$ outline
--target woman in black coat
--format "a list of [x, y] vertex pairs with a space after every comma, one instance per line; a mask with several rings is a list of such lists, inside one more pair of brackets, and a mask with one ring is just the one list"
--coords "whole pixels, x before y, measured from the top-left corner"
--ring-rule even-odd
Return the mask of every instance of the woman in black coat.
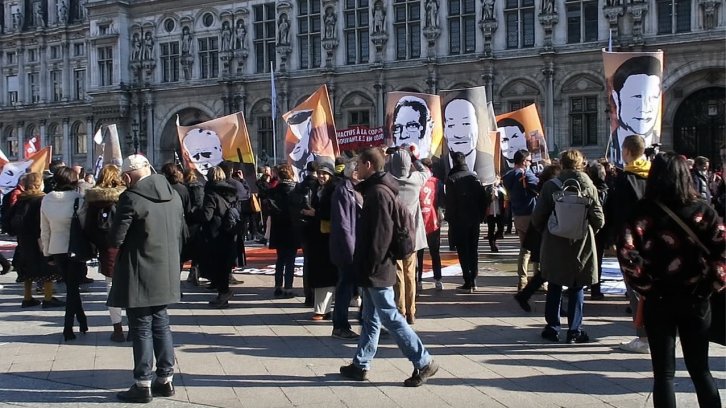
[[188, 238], [182, 253], [182, 262], [191, 261], [191, 267], [186, 281], [198, 287], [200, 275], [199, 262], [201, 243], [201, 218], [200, 214], [204, 199], [204, 185], [198, 181], [196, 170], [187, 168], [184, 172], [184, 183], [188, 191], [190, 207], [189, 213], [185, 214], [185, 218], [188, 230]]
[[229, 285], [229, 279], [235, 260], [235, 243], [236, 237], [235, 232], [227, 232], [223, 226], [223, 222], [225, 215], [229, 209], [236, 201], [236, 188], [227, 182], [225, 172], [220, 167], [213, 167], [207, 173], [208, 181], [205, 187], [205, 193], [203, 205], [200, 213], [202, 221], [201, 230], [203, 254], [199, 259], [202, 274], [211, 278], [212, 286], [217, 289], [218, 295], [215, 299], [209, 302], [210, 306], [217, 308], [228, 308], [228, 302], [232, 295]]
[[[291, 197], [296, 185], [293, 179], [294, 175], [292, 167], [288, 164], [283, 164], [276, 167], [279, 181], [275, 187], [267, 191], [266, 198], [263, 205], [270, 216], [270, 229], [269, 248], [276, 250], [277, 256], [275, 274], [275, 288], [274, 297], [290, 298], [294, 297], [292, 290], [293, 284], [295, 260], [296, 254], [301, 245], [299, 232], [293, 221], [294, 206]], [[284, 291], [283, 288], [283, 276], [284, 278]]]

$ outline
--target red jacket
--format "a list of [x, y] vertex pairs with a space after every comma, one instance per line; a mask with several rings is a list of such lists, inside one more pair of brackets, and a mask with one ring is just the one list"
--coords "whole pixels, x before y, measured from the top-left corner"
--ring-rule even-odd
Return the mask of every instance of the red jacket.
[[437, 210], [439, 203], [438, 204], [439, 179], [433, 176], [431, 176], [421, 188], [419, 197], [422, 216], [424, 221], [425, 231], [427, 235], [441, 228], [440, 227]]

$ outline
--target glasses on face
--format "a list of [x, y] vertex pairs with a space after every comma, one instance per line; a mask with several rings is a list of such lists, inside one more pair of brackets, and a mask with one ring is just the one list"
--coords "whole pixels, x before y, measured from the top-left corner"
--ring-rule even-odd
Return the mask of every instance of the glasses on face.
[[401, 133], [405, 125], [405, 130], [408, 132], [413, 132], [420, 131], [421, 127], [421, 124], [417, 122], [409, 122], [404, 125], [398, 124], [397, 124], [393, 126], [394, 133]]

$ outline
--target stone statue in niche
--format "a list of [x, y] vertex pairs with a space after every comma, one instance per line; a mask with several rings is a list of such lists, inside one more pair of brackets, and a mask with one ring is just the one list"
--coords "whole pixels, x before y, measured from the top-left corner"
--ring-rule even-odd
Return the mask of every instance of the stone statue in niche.
[[606, 0], [606, 7], [613, 7], [620, 6], [621, 4], [621, 0]]
[[541, 10], [542, 14], [547, 14], [545, 15], [553, 14], [555, 13], [554, 4], [554, 0], [542, 0], [542, 8]]
[[34, 26], [38, 27], [42, 27], [45, 26], [45, 20], [43, 14], [42, 5], [41, 3], [37, 1], [33, 3], [33, 18]]
[[61, 24], [67, 24], [68, 22], [68, 8], [65, 0], [57, 0], [56, 5], [57, 10], [58, 22]]
[[184, 26], [182, 30], [181, 45], [182, 56], [183, 55], [191, 54], [192, 36], [190, 32], [190, 28], [188, 26]]
[[132, 38], [132, 44], [131, 61], [140, 61], [142, 57], [142, 52], [143, 46], [140, 34], [135, 32]]
[[143, 43], [143, 52], [142, 56], [144, 60], [153, 60], [154, 39], [151, 32], [147, 31], [144, 38]]
[[490, 21], [495, 20], [494, 17], [494, 10], [495, 0], [483, 0], [482, 3], [482, 19], [485, 21]]
[[375, 2], [373, 13], [373, 32], [376, 33], [385, 31], [385, 12], [383, 8], [383, 4], [380, 0]]
[[83, 21], [85, 21], [87, 17], [87, 7], [86, 7], [88, 0], [79, 0], [78, 7], [78, 14], [79, 18]]
[[232, 30], [229, 21], [224, 21], [222, 25], [221, 34], [221, 51], [232, 51]]
[[324, 36], [325, 39], [330, 39], [335, 38], [335, 31], [337, 19], [333, 7], [328, 7], [325, 12], [325, 15], [323, 20], [325, 29]]
[[426, 15], [426, 27], [434, 28], [438, 27], [438, 23], [439, 5], [437, 0], [427, 0], [425, 5]]
[[22, 11], [21, 13], [19, 9], [14, 12], [12, 16], [13, 20], [13, 28], [16, 30], [21, 30], [23, 25], [22, 20], [23, 22], [23, 16]]
[[289, 45], [289, 34], [290, 24], [286, 13], [282, 13], [279, 18], [278, 25], [278, 45]]
[[235, 31], [236, 41], [235, 45], [235, 49], [239, 50], [246, 49], [245, 41], [247, 33], [244, 20], [239, 18], [236, 23]]

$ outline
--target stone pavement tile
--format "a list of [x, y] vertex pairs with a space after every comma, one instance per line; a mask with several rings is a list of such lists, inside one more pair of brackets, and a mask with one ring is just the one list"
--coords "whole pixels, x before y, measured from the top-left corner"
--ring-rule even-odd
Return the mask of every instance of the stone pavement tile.
[[36, 361], [34, 362], [15, 362], [8, 371], [8, 374], [12, 374], [22, 376], [43, 379], [47, 379], [54, 361]]
[[436, 394], [448, 405], [454, 407], [464, 407], [473, 405], [494, 408], [503, 407], [503, 405], [489, 396], [482, 393], [481, 390], [471, 386], [446, 383], [443, 385], [438, 385], [439, 375], [430, 380], [426, 387]]
[[325, 384], [321, 384], [311, 383], [309, 386], [296, 386], [286, 385], [281, 388], [285, 395], [291, 402], [295, 406], [314, 403], [327, 404], [341, 403], [339, 397], [333, 393], [331, 387], [326, 387]]
[[333, 387], [332, 390], [348, 408], [379, 408], [400, 407], [399, 401], [394, 400], [383, 392], [376, 384], [369, 381], [358, 382], [356, 381], [348, 381], [349, 386], [345, 387]]
[[438, 393], [434, 392], [435, 388], [424, 385], [424, 386], [414, 389], [408, 387], [404, 387], [402, 385], [382, 385], [378, 388], [390, 398], [396, 401], [401, 407], [412, 408], [419, 408], [428, 406], [435, 407], [445, 407], [450, 405], [438, 395]]
[[292, 404], [280, 387], [272, 381], [263, 386], [255, 386], [235, 387], [234, 390], [237, 396], [240, 406], [247, 408], [268, 407], [272, 408], [281, 407], [292, 407]]
[[212, 380], [205, 383], [209, 385], [201, 385], [202, 381], [199, 385], [190, 386], [188, 379], [185, 382], [185, 387], [188, 400], [193, 403], [206, 404], [220, 406], [222, 405], [217, 405], [219, 401], [226, 403], [228, 401], [238, 400], [237, 395], [232, 387], [227, 386], [223, 381], [218, 381]]
[[608, 400], [607, 402], [608, 406], [611, 406], [615, 408], [642, 408], [645, 406], [653, 405], [651, 400], [648, 404], [643, 403], [647, 400], [643, 397], [633, 398], [631, 397], [618, 400]]

